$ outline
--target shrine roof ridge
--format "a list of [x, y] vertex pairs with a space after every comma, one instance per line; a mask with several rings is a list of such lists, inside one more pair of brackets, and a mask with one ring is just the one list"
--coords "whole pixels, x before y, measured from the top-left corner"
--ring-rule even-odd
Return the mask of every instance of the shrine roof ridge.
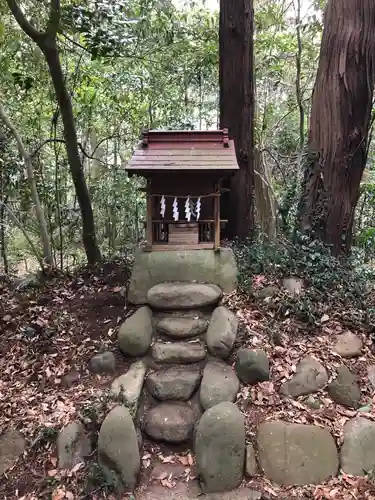
[[143, 130], [142, 138], [126, 168], [131, 173], [136, 173], [140, 175], [158, 171], [226, 171], [230, 173], [239, 169], [236, 157], [234, 142], [229, 138], [227, 129], [221, 130], [184, 130]]

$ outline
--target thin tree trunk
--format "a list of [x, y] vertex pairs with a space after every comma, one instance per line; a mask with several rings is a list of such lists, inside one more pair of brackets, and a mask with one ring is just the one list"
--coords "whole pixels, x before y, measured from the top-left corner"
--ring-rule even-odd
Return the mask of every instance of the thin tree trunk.
[[82, 217], [82, 224], [83, 242], [88, 262], [91, 266], [100, 260], [101, 256], [96, 237], [93, 212], [77, 144], [77, 136], [71, 100], [70, 96], [67, 90], [56, 41], [57, 33], [60, 27], [60, 0], [50, 0], [50, 11], [46, 31], [40, 33], [26, 18], [16, 0], [6, 0], [10, 9], [19, 25], [24, 31], [39, 47], [43, 53], [48, 65], [62, 118], [66, 148], [71, 173]]
[[43, 250], [43, 256], [47, 265], [52, 268], [54, 265], [51, 247], [46, 223], [43, 209], [41, 205], [34, 176], [34, 171], [31, 157], [29, 153], [25, 148], [21, 137], [14, 125], [11, 123], [1, 102], [0, 103], [0, 117], [15, 139], [20, 153], [25, 163], [28, 179], [30, 186], [32, 199], [34, 204], [36, 216], [38, 221], [40, 234], [40, 238]]
[[229, 135], [235, 140], [236, 153], [240, 171], [233, 176], [230, 185], [231, 190], [229, 198], [228, 223], [225, 234], [229, 238], [239, 237], [242, 241], [251, 234], [254, 226], [254, 210], [253, 197], [254, 175], [253, 136], [254, 109], [253, 54], [253, 37], [254, 17], [252, 0], [220, 0], [220, 128], [229, 128]]
[[6, 234], [5, 227], [6, 223], [5, 208], [8, 200], [8, 196], [6, 195], [0, 205], [0, 239], [1, 253], [3, 264], [5, 274], [9, 274], [9, 267], [7, 255], [6, 240]]
[[313, 94], [308, 147], [308, 160], [306, 165], [299, 211], [298, 223], [302, 232], [309, 233], [331, 246], [335, 255], [347, 252], [351, 246], [354, 215], [360, 191], [360, 184], [367, 158], [367, 148], [375, 74], [375, 3], [371, 0], [329, 0], [325, 11], [324, 29], [317, 77]]

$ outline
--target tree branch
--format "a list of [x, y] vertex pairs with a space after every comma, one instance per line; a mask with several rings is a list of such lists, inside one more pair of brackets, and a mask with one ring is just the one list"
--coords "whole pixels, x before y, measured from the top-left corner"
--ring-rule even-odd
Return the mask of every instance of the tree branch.
[[59, 31], [60, 25], [61, 15], [60, 0], [51, 0], [50, 3], [50, 12], [48, 21], [47, 26], [47, 33], [53, 38], [55, 38], [58, 31]]
[[[53, 143], [61, 143], [65, 144], [66, 143], [65, 139], [55, 138], [51, 138], [44, 141], [31, 153], [30, 157], [35, 157], [39, 152], [46, 144]], [[98, 161], [104, 165], [106, 165], [106, 161], [100, 160], [94, 156], [88, 154], [80, 142], [77, 143], [77, 144], [79, 148], [85, 157], [89, 159]], [[110, 139], [117, 136], [110, 136], [100, 141], [99, 145], [100, 144], [106, 140]], [[98, 145], [95, 149], [94, 154], [97, 149]]]
[[43, 36], [43, 32], [38, 31], [26, 18], [18, 4], [16, 0], [6, 0], [9, 7], [14, 17], [21, 28], [26, 34], [36, 42]]

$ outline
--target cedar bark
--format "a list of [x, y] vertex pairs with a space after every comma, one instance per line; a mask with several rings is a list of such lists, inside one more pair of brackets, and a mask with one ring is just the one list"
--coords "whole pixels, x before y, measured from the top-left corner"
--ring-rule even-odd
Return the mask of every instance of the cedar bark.
[[44, 55], [49, 68], [52, 81], [62, 118], [66, 150], [71, 173], [82, 217], [82, 237], [88, 263], [92, 265], [102, 259], [97, 241], [92, 206], [78, 149], [78, 142], [71, 100], [67, 89], [59, 55], [56, 38], [60, 23], [60, 0], [50, 0], [50, 11], [47, 26], [44, 32], [38, 31], [25, 17], [16, 0], [7, 0], [8, 5], [17, 22], [23, 30], [39, 47]]
[[333, 254], [339, 255], [347, 252], [351, 247], [354, 214], [359, 195], [359, 187], [367, 159], [367, 153], [375, 77], [375, 2], [371, 0], [329, 0], [325, 11], [324, 26], [317, 77], [313, 93], [308, 145], [308, 158], [306, 163], [297, 223], [301, 231], [321, 240], [332, 247]]
[[238, 164], [240, 169], [231, 179], [228, 216], [228, 224], [224, 235], [230, 238], [237, 237], [242, 241], [251, 234], [254, 226], [254, 208], [253, 197], [254, 175], [254, 144], [253, 135], [254, 113], [254, 88], [253, 71], [254, 67], [253, 40], [254, 21], [253, 0], [220, 0], [220, 29], [219, 33], [220, 45], [220, 128], [229, 128], [229, 136], [234, 139]]

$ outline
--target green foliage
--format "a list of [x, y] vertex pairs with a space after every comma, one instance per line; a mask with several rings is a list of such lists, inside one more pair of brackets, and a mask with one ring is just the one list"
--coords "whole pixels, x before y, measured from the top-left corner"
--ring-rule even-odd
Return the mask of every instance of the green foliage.
[[254, 277], [261, 275], [268, 282], [281, 284], [283, 278], [290, 277], [297, 277], [304, 280], [304, 289], [302, 295], [292, 296], [281, 288], [278, 296], [267, 303], [275, 314], [285, 317], [293, 313], [298, 319], [313, 325], [319, 324], [323, 315], [333, 310], [335, 314], [339, 314], [348, 321], [358, 324], [372, 322], [373, 311], [369, 309], [368, 301], [369, 297], [369, 281], [375, 278], [375, 271], [363, 265], [363, 255], [353, 255], [349, 258], [340, 260], [334, 257], [329, 249], [320, 242], [315, 240], [311, 240], [304, 236], [298, 235], [297, 243], [293, 244], [284, 238], [272, 243], [267, 242], [259, 243], [247, 242], [243, 244], [234, 246], [238, 267], [238, 275], [240, 287], [247, 293], [256, 294], [256, 286], [254, 286]]
[[108, 468], [96, 462], [92, 462], [89, 467], [86, 477], [84, 490], [88, 494], [95, 492], [101, 491], [105, 493], [112, 493], [116, 491], [121, 485], [120, 481], [117, 475], [112, 471]]

